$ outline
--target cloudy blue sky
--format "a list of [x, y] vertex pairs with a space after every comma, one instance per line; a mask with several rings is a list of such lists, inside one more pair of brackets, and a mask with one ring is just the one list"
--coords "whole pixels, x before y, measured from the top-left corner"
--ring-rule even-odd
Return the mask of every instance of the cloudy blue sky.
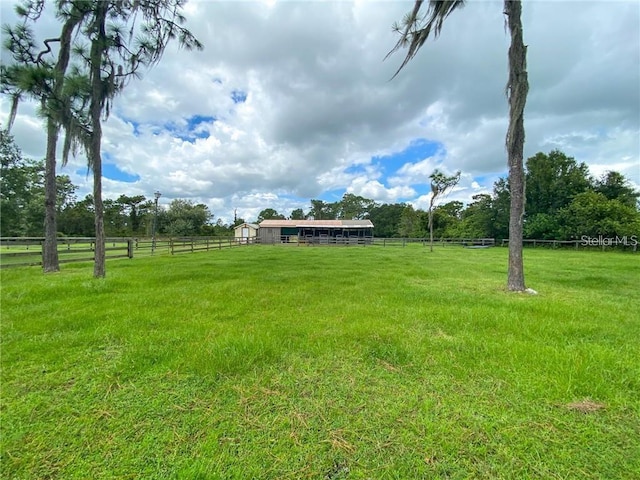
[[[390, 26], [412, 8], [412, 2], [350, 1], [226, 1], [192, 0], [186, 6], [187, 25], [205, 46], [203, 52], [187, 52], [170, 47], [159, 65], [128, 85], [104, 126], [104, 196], [114, 199], [121, 194], [153, 196], [155, 190], [162, 192], [161, 205], [179, 197], [207, 204], [216, 218], [231, 222], [235, 208], [242, 219], [255, 220], [260, 209], [273, 208], [286, 215], [296, 208], [309, 209], [311, 197], [335, 202], [347, 191], [381, 202], [406, 202], [423, 209], [428, 203], [428, 176], [436, 167], [447, 172], [462, 171], [462, 183], [448, 198], [469, 201], [474, 194], [490, 192], [495, 179], [506, 175], [505, 135], [508, 111], [505, 96], [508, 39], [500, 2], [472, 0], [449, 18], [438, 41], [429, 43], [395, 80], [389, 81], [402, 60], [402, 53], [382, 61], [397, 40]], [[640, 188], [640, 3], [636, 1], [528, 1], [523, 4], [524, 35], [527, 44], [530, 92], [525, 115], [525, 156], [559, 149], [588, 165], [596, 177], [611, 169], [622, 172]], [[46, 148], [42, 122], [35, 116], [36, 104], [22, 103], [12, 132], [25, 155], [42, 159]], [[71, 176], [81, 198], [91, 190], [84, 157], [77, 157], [59, 172]], [[56, 33], [55, 19], [47, 15], [37, 28], [41, 39]], [[0, 1], [1, 23], [14, 23], [13, 1]], [[1, 99], [0, 122], [7, 123], [8, 101]]]

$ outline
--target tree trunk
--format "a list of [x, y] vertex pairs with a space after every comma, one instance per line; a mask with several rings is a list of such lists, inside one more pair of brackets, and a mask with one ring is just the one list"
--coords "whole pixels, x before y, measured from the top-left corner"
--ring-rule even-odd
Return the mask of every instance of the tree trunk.
[[[104, 210], [102, 196], [102, 189], [101, 180], [102, 168], [100, 156], [100, 140], [98, 140], [97, 153], [97, 161], [94, 159], [93, 173], [94, 177], [93, 187], [95, 218], [95, 237], [94, 278], [103, 278], [106, 274], [106, 268], [105, 264], [106, 260], [105, 243], [104, 218]], [[101, 133], [94, 130], [93, 136], [100, 139]], [[92, 144], [96, 141], [93, 139]]]
[[504, 7], [511, 39], [508, 57], [509, 61], [509, 80], [507, 86], [507, 92], [509, 104], [509, 125], [506, 140], [508, 159], [510, 191], [509, 253], [507, 288], [511, 291], [522, 291], [526, 289], [524, 276], [523, 253], [523, 221], [525, 201], [525, 181], [523, 161], [523, 153], [525, 137], [524, 124], [524, 111], [529, 87], [526, 68], [526, 47], [523, 41], [523, 34], [521, 18], [521, 0], [505, 0]]
[[432, 205], [430, 205], [428, 215], [429, 230], [430, 236], [430, 252], [433, 252], [433, 210]]
[[81, 17], [77, 15], [67, 20], [63, 27], [60, 38], [60, 48], [54, 72], [55, 76], [55, 81], [51, 97], [46, 101], [47, 119], [47, 141], [45, 165], [45, 221], [44, 226], [45, 240], [43, 246], [43, 271], [46, 273], [59, 271], [59, 261], [57, 249], [57, 216], [56, 205], [57, 199], [56, 176], [56, 150], [59, 131], [59, 119], [61, 115], [62, 104], [61, 100], [65, 75], [70, 59], [71, 40], [74, 29], [80, 22]]
[[44, 228], [45, 238], [43, 246], [43, 271], [47, 273], [59, 271], [59, 261], [57, 247], [56, 189], [56, 148], [59, 129], [53, 119], [47, 118], [47, 142], [45, 164], [45, 213]]
[[104, 95], [101, 73], [101, 61], [106, 42], [105, 24], [107, 11], [109, 3], [105, 1], [97, 2], [95, 24], [96, 37], [92, 39], [90, 57], [90, 76], [92, 93], [90, 107], [90, 115], [92, 131], [89, 148], [88, 159], [93, 172], [93, 186], [95, 225], [95, 241], [94, 278], [102, 278], [106, 276], [105, 259], [105, 240], [102, 193], [102, 184], [101, 139], [102, 135], [101, 124], [101, 114]]

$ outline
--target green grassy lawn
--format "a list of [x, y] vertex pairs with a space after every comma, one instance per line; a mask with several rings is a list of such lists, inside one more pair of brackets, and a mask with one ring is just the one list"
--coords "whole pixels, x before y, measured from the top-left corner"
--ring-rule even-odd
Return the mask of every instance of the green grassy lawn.
[[528, 285], [540, 292], [537, 296], [505, 293], [507, 249], [426, 248], [418, 245], [407, 247], [250, 247], [171, 257], [108, 261], [106, 279], [94, 280], [90, 263], [66, 264], [58, 274], [44, 276], [38, 267], [1, 270], [1, 441], [0, 478], [281, 479], [465, 479], [470, 478], [640, 479], [640, 256], [627, 253], [525, 250]]

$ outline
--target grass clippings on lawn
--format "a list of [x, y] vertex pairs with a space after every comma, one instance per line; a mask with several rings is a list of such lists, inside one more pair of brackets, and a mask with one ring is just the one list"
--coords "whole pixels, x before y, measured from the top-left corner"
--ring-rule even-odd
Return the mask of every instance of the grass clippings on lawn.
[[595, 402], [589, 399], [584, 399], [584, 400], [573, 402], [566, 405], [567, 409], [583, 413], [593, 413], [601, 410], [605, 408], [605, 406], [603, 403]]

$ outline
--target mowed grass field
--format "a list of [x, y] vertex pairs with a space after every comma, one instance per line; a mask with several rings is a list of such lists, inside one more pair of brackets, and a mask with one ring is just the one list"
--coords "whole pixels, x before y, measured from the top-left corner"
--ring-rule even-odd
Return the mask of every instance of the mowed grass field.
[[60, 273], [44, 276], [38, 268], [1, 270], [1, 444], [0, 477], [8, 479], [419, 479], [640, 479], [640, 254], [541, 250], [525, 250], [527, 284], [540, 292], [535, 296], [505, 293], [507, 249], [426, 248], [414, 247], [250, 247], [171, 257], [108, 261], [106, 279], [92, 279], [92, 264], [65, 264]]

